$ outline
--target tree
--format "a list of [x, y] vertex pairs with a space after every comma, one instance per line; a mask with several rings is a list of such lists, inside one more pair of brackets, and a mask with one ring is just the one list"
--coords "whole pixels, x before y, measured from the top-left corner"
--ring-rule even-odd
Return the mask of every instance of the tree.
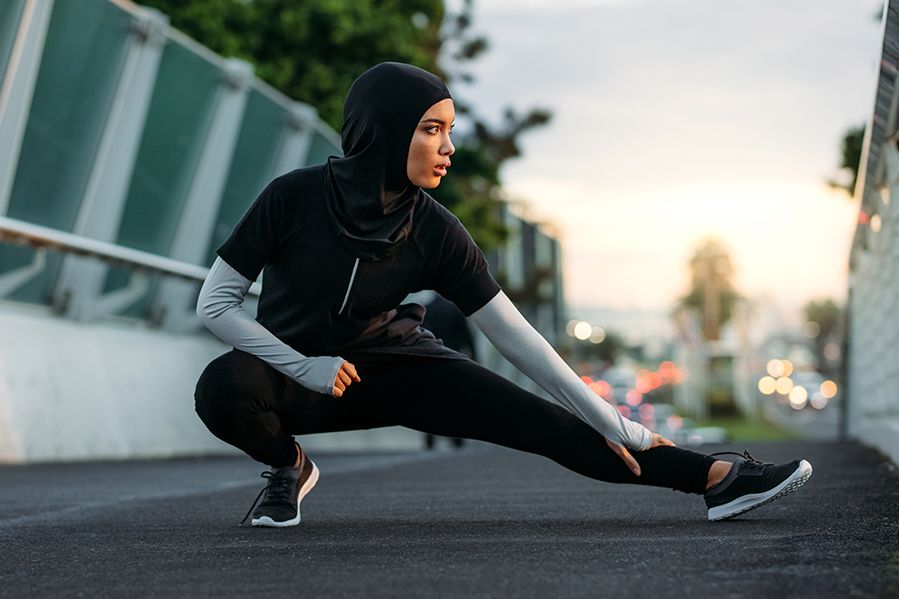
[[[321, 119], [339, 132], [342, 127], [342, 103], [352, 81], [369, 67], [384, 60], [412, 63], [438, 75], [451, 84], [454, 80], [473, 81], [465, 66], [486, 51], [489, 45], [485, 37], [472, 34], [473, 0], [465, 0], [460, 13], [448, 16], [442, 0], [267, 0], [140, 0], [170, 16], [171, 24], [220, 54], [242, 58], [255, 65], [255, 74], [292, 98], [315, 106]], [[470, 134], [457, 139], [452, 173], [431, 195], [459, 216], [478, 244], [486, 250], [502, 242], [508, 233], [497, 217], [502, 192], [498, 173], [504, 161], [521, 155], [517, 137], [526, 131], [549, 122], [550, 112], [538, 109], [520, 115], [509, 107], [502, 124], [494, 129], [478, 117], [465, 99], [453, 96], [457, 115], [473, 120]], [[447, 71], [441, 67], [441, 59], [449, 64]]]
[[736, 302], [742, 297], [732, 288], [733, 269], [729, 254], [721, 242], [713, 238], [708, 238], [701, 243], [694, 252], [689, 264], [692, 282], [690, 292], [679, 300], [679, 306], [688, 309], [698, 311], [702, 317], [704, 338], [708, 340], [719, 340], [721, 326], [731, 319]]
[[834, 300], [828, 298], [818, 301], [810, 301], [806, 303], [803, 309], [807, 323], [815, 323], [811, 325], [816, 333], [813, 337], [813, 346], [820, 371], [831, 374], [830, 361], [826, 358], [825, 351], [826, 344], [833, 342], [840, 345], [842, 341], [844, 317], [843, 310]]
[[848, 171], [849, 177], [849, 181], [844, 183], [833, 179], [827, 181], [828, 185], [832, 188], [841, 190], [846, 192], [850, 198], [854, 197], [855, 189], [860, 168], [863, 141], [865, 132], [865, 125], [850, 128], [846, 131], [843, 137], [841, 149], [841, 159], [840, 168], [844, 171]]

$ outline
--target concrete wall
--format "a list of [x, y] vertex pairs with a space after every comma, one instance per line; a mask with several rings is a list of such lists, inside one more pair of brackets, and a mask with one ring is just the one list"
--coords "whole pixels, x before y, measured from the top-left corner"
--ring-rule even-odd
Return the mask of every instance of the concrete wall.
[[[230, 349], [210, 335], [178, 335], [152, 329], [126, 320], [83, 323], [55, 316], [42, 306], [0, 301], [0, 462], [11, 463], [89, 459], [152, 457], [225, 453], [240, 453], [210, 434], [194, 412], [193, 393], [198, 377], [209, 361]], [[412, 449], [422, 447], [422, 434], [410, 430], [394, 427], [364, 431], [304, 436], [298, 439], [309, 449]]]

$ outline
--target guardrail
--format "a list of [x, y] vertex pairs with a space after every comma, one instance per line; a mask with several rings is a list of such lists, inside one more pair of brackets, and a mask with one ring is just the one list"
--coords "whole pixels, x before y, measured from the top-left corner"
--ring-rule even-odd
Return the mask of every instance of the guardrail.
[[[41, 272], [45, 264], [45, 250], [50, 249], [80, 256], [95, 258], [116, 265], [127, 267], [143, 274], [159, 274], [193, 282], [203, 283], [209, 271], [208, 268], [186, 263], [154, 254], [80, 236], [6, 217], [0, 217], [0, 242], [22, 245], [38, 249], [33, 262], [24, 267], [3, 273], [0, 277], [0, 298], [26, 282], [33, 276]], [[262, 286], [257, 282], [250, 287], [249, 293], [254, 296], [258, 296]]]

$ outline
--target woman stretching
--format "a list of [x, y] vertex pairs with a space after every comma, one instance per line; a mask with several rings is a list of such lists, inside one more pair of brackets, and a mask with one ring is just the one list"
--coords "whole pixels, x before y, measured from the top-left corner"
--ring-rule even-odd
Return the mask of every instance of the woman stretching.
[[[733, 463], [674, 446], [672, 442], [625, 417], [590, 390], [521, 314], [492, 277], [483, 254], [459, 220], [423, 190], [436, 188], [451, 165], [454, 105], [445, 83], [435, 75], [411, 65], [386, 61], [371, 68], [354, 81], [345, 100], [341, 158], [330, 156], [325, 164], [298, 169], [275, 179], [266, 187], [221, 246], [198, 298], [197, 311], [205, 326], [234, 349], [213, 360], [203, 371], [195, 390], [196, 411], [211, 433], [270, 467], [263, 498], [251, 509], [253, 526], [292, 526], [300, 522], [300, 502], [318, 480], [319, 470], [294, 439], [295, 435], [400, 425], [430, 434], [477, 439], [544, 456], [575, 472], [601, 481], [652, 485], [704, 496], [710, 520], [732, 517], [799, 488], [812, 473], [805, 459], [779, 465], [759, 462], [746, 453]], [[409, 293], [431, 288], [457, 305], [503, 356], [542, 387], [555, 401], [547, 401], [447, 347], [421, 324], [425, 309], [416, 303], [400, 303]], [[264, 276], [256, 320], [242, 310], [243, 297], [264, 268]]]

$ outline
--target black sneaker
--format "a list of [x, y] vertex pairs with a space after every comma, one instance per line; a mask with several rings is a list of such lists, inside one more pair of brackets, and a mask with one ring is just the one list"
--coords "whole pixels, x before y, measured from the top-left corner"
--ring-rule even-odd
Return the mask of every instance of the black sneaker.
[[793, 492], [805, 483], [812, 474], [812, 468], [809, 462], [803, 459], [777, 465], [769, 463], [764, 463], [752, 457], [747, 450], [743, 454], [728, 452], [713, 453], [709, 455], [733, 454], [739, 456], [724, 479], [705, 492], [704, 497], [708, 510], [708, 520], [715, 521], [733, 517], [765, 504], [777, 498]]
[[[275, 468], [260, 475], [269, 480], [268, 485], [262, 490], [241, 522], [243, 524], [252, 511], [253, 517], [250, 523], [254, 526], [281, 527], [293, 526], [301, 522], [300, 504], [303, 498], [317, 483], [319, 476], [319, 470], [312, 460], [300, 448], [301, 462], [297, 468], [289, 467]], [[260, 503], [258, 499], [265, 494]]]

